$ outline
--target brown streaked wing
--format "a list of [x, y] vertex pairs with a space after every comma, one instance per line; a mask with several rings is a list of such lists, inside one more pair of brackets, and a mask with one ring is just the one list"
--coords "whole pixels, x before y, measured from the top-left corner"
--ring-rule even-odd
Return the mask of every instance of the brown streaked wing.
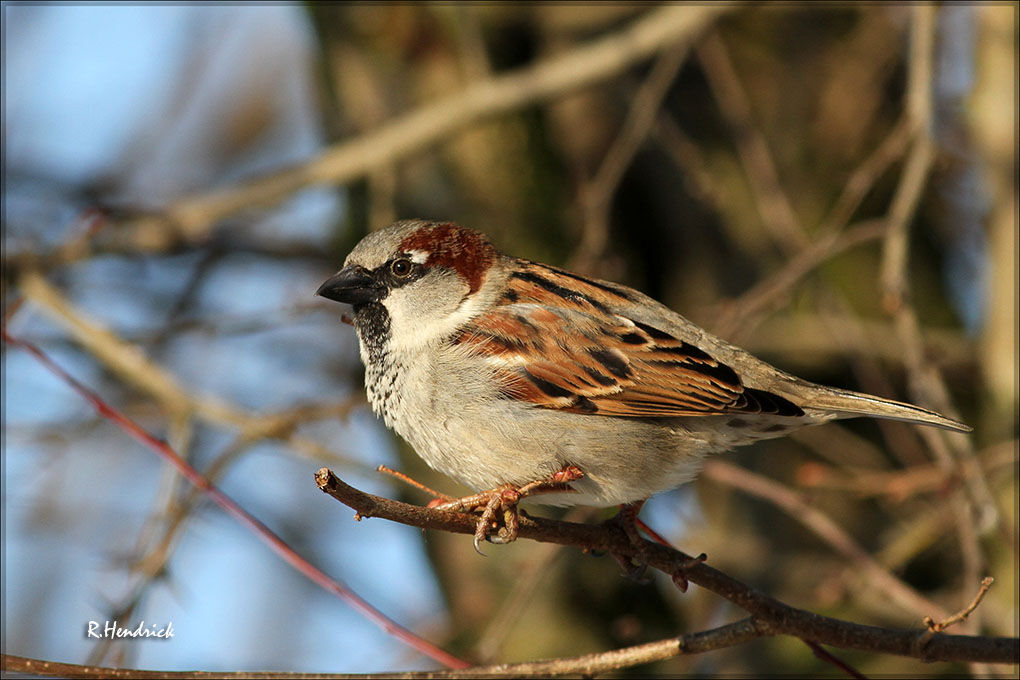
[[485, 356], [503, 383], [503, 395], [543, 407], [581, 413], [628, 417], [664, 417], [749, 412], [782, 415], [804, 415], [800, 408], [780, 396], [744, 387], [735, 372], [700, 349], [665, 332], [611, 312], [608, 305], [629, 299], [626, 291], [529, 262], [511, 277], [507, 303], [472, 321], [456, 340]]

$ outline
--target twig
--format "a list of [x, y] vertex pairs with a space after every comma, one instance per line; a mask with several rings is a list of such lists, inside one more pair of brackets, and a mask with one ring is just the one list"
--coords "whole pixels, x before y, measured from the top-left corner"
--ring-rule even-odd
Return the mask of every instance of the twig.
[[[972, 602], [963, 609], [942, 621], [936, 622], [929, 616], [924, 617], [923, 623], [927, 626], [928, 630], [919, 642], [919, 647], [923, 650], [933, 636], [939, 634], [950, 626], [963, 621], [975, 610], [995, 580], [991, 577], [984, 577], [981, 582], [979, 590]], [[981, 675], [987, 675], [979, 664], [978, 669], [982, 670]]]
[[455, 678], [527, 678], [572, 675], [591, 677], [596, 674], [637, 666], [681, 655], [697, 654], [733, 646], [771, 633], [750, 618], [709, 630], [619, 649], [580, 656], [520, 663], [470, 667], [458, 670], [416, 671], [399, 673], [343, 674], [260, 672], [215, 673], [199, 671], [174, 672], [92, 667], [58, 663], [4, 654], [2, 658], [4, 670], [27, 672], [40, 675], [82, 678], [103, 678], [176, 679], [232, 678], [237, 680], [276, 678], [319, 680], [393, 678], [432, 680]]
[[931, 632], [941, 632], [949, 627], [966, 619], [978, 606], [994, 582], [994, 578], [989, 576], [982, 579], [979, 590], [972, 601], [963, 609], [949, 617], [937, 622], [933, 620], [931, 616], [925, 616], [923, 622]]
[[910, 122], [908, 116], [902, 116], [885, 138], [850, 174], [838, 199], [819, 227], [817, 232], [824, 234], [841, 229], [852, 217], [858, 206], [884, 172], [906, 152], [910, 139]]
[[803, 501], [796, 493], [769, 479], [733, 465], [717, 460], [706, 462], [702, 475], [706, 477], [768, 500], [783, 509], [792, 517], [808, 528], [838, 552], [852, 561], [860, 573], [864, 574], [874, 585], [908, 611], [919, 616], [922, 611], [933, 611], [942, 616], [949, 615], [943, 608], [923, 596], [887, 570], [873, 558], [841, 527], [829, 517], [816, 508]]
[[[529, 560], [517, 575], [511, 590], [506, 596], [498, 609], [483, 630], [474, 646], [476, 658], [482, 662], [488, 662], [497, 657], [512, 627], [518, 620], [543, 580], [550, 578], [550, 571], [557, 557], [563, 555], [562, 546], [551, 544], [541, 544], [535, 552], [529, 555]], [[591, 512], [591, 508], [575, 507], [563, 518], [569, 521], [578, 521]]]
[[751, 332], [771, 305], [775, 304], [808, 273], [845, 250], [881, 237], [885, 227], [883, 222], [870, 221], [843, 235], [839, 234], [880, 175], [897, 159], [902, 156], [910, 139], [909, 116], [904, 116], [872, 153], [853, 170], [831, 211], [821, 223], [813, 240], [808, 241], [781, 186], [765, 140], [752, 123], [749, 104], [720, 39], [713, 34], [702, 42], [699, 55], [708, 72], [713, 76], [714, 90], [724, 114], [728, 115], [731, 126], [748, 134], [734, 134], [759, 205], [759, 212], [785, 250], [791, 257], [786, 266], [776, 274], [758, 284], [724, 309], [714, 327], [719, 334], [728, 337], [740, 331], [745, 336]]
[[[848, 249], [885, 235], [885, 222], [868, 221], [839, 235], [860, 203], [886, 169], [904, 153], [910, 140], [909, 116], [903, 116], [877, 148], [852, 171], [832, 209], [819, 226], [812, 242], [803, 246], [801, 251], [792, 257], [783, 269], [755, 286], [729, 305], [720, 315], [716, 331], [724, 336], [740, 331], [744, 336], [748, 335], [761, 320], [763, 311], [790, 291], [810, 271]], [[877, 232], [873, 234], [866, 231], [869, 227]]]
[[854, 668], [842, 660], [836, 657], [819, 644], [809, 640], [804, 640], [805, 644], [810, 648], [816, 657], [836, 667], [843, 671], [849, 676], [861, 680], [866, 680], [865, 676]]
[[808, 246], [808, 239], [789, 198], [784, 191], [766, 139], [754, 122], [750, 103], [730, 60], [726, 47], [717, 32], [710, 32], [696, 45], [696, 52], [723, 117], [731, 127], [737, 150], [745, 169], [763, 224], [777, 246], [789, 256]]
[[19, 288], [27, 300], [33, 302], [49, 317], [68, 330], [88, 352], [126, 382], [150, 394], [171, 414], [194, 413], [204, 419], [231, 425], [255, 424], [255, 420], [247, 417], [236, 409], [216, 399], [193, 397], [180, 387], [174, 378], [148, 359], [139, 347], [128, 344], [119, 339], [112, 331], [89, 319], [76, 309], [67, 298], [38, 272], [26, 271], [19, 281]]
[[[895, 329], [884, 319], [863, 319], [857, 324], [851, 323], [856, 319], [848, 314], [826, 311], [821, 313], [793, 312], [764, 321], [749, 338], [745, 347], [754, 353], [793, 357], [810, 365], [816, 357], [822, 364], [830, 358], [850, 358], [868, 356], [893, 365], [904, 361], [896, 340]], [[960, 330], [929, 326], [922, 329], [933, 359], [941, 366], [951, 367], [955, 370], [973, 366], [977, 360], [974, 344]]]
[[[522, 515], [519, 526], [519, 538], [575, 546], [587, 551], [606, 551], [628, 559], [643, 558], [649, 566], [670, 575], [683, 574], [687, 580], [720, 595], [751, 614], [754, 621], [754, 636], [786, 634], [832, 646], [907, 656], [929, 661], [978, 661], [996, 663], [1018, 663], [1020, 659], [1020, 639], [946, 635], [939, 632], [922, 647], [918, 642], [930, 632], [921, 629], [907, 630], [880, 628], [839, 620], [798, 609], [763, 594], [704, 563], [674, 549], [643, 539], [636, 545], [623, 529], [611, 523], [598, 525], [580, 524]], [[363, 517], [378, 517], [425, 529], [442, 530], [470, 535], [474, 534], [476, 521], [472, 515], [411, 505], [364, 493], [344, 483], [326, 467], [316, 473], [316, 482], [321, 490], [354, 510]]]
[[572, 258], [572, 267], [583, 271], [590, 270], [603, 253], [609, 239], [609, 209], [618, 186], [635, 155], [647, 138], [658, 115], [666, 94], [687, 57], [688, 47], [683, 43], [659, 56], [646, 80], [638, 90], [631, 103], [625, 120], [618, 135], [607, 152], [595, 176], [582, 187], [583, 229], [582, 238]]
[[177, 416], [186, 414], [207, 422], [239, 429], [242, 435], [254, 440], [263, 437], [286, 438], [295, 448], [315, 452], [316, 457], [323, 455], [314, 441], [294, 435], [294, 430], [304, 408], [309, 420], [347, 412], [357, 402], [349, 401], [337, 406], [301, 407], [276, 413], [260, 413], [248, 411], [216, 398], [191, 394], [181, 387], [173, 376], [146, 356], [140, 347], [127, 342], [108, 328], [87, 317], [38, 272], [26, 271], [19, 281], [20, 288], [26, 299], [38, 306], [47, 316], [62, 327], [96, 359], [128, 384], [149, 395], [169, 413]]
[[788, 260], [785, 266], [773, 275], [761, 281], [727, 306], [714, 325], [714, 330], [723, 337], [733, 337], [739, 332], [745, 335], [751, 332], [766, 312], [777, 306], [779, 302], [793, 290], [797, 283], [817, 268], [837, 255], [860, 245], [881, 239], [886, 229], [885, 222], [878, 220], [871, 220], [849, 228], [842, 232], [831, 231], [805, 246]]
[[[838, 473], [835, 468], [816, 463], [802, 466], [797, 479], [798, 485], [815, 489], [848, 491], [862, 497], [887, 495], [897, 501], [926, 492], [941, 491], [959, 483], [958, 477], [933, 464], [919, 465], [897, 470], [868, 470], [856, 472], [851, 476]], [[1016, 467], [1018, 460], [1017, 439], [998, 443], [978, 456], [982, 469], [988, 474], [1004, 467]]]
[[705, 153], [701, 149], [684, 131], [670, 115], [660, 112], [654, 133], [655, 139], [678, 168], [688, 186], [688, 190], [695, 198], [708, 204], [715, 213], [724, 213], [727, 200], [725, 193], [719, 185], [718, 179], [709, 171]]

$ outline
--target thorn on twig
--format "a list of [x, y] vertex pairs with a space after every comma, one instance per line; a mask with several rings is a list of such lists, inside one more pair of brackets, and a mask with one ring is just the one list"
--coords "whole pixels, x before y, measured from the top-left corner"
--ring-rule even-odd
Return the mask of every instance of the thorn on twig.
[[681, 564], [671, 575], [672, 580], [674, 584], [682, 593], [686, 593], [689, 585], [689, 582], [686, 576], [686, 570], [707, 560], [707, 553], [701, 553], [696, 557], [688, 559], [685, 563]]

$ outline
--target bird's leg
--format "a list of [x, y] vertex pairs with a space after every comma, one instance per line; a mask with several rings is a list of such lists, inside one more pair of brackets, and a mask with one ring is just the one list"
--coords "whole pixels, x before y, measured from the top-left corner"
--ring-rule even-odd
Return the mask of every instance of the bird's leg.
[[[518, 504], [523, 498], [544, 493], [563, 492], [571, 491], [569, 483], [582, 478], [584, 474], [577, 466], [568, 465], [548, 476], [520, 486], [507, 484], [458, 499], [444, 499], [438, 497], [427, 505], [433, 509], [474, 512], [481, 509], [481, 514], [477, 523], [474, 538], [475, 550], [482, 554], [479, 545], [482, 540], [498, 543], [509, 543], [517, 539], [519, 524]], [[502, 521], [502, 530], [498, 519]]]
[[620, 505], [619, 511], [615, 518], [616, 519], [631, 541], [636, 547], [641, 545], [643, 541], [639, 533], [638, 516], [646, 500], [640, 500]]
[[531, 482], [519, 488], [522, 496], [533, 495], [542, 493], [572, 491], [568, 485], [569, 483], [580, 479], [584, 477], [583, 471], [578, 467], [574, 465], [567, 465], [547, 477]]
[[[637, 557], [629, 559], [621, 555], [614, 555], [628, 576], [640, 581], [644, 580], [644, 573], [648, 565], [648, 554], [645, 542], [640, 535], [640, 531], [644, 531], [653, 541], [667, 547], [673, 547], [670, 543], [637, 516], [646, 501], [643, 500], [621, 505], [619, 513], [608, 521], [619, 525], [626, 534], [637, 552]], [[688, 585], [685, 570], [705, 561], [708, 556], [702, 552], [698, 557], [690, 558], [672, 574], [672, 580], [681, 592], [686, 592]]]
[[639, 530], [639, 522], [643, 525], [645, 524], [638, 519], [638, 515], [646, 500], [640, 500], [620, 505], [618, 513], [606, 522], [610, 524], [614, 524], [624, 531], [630, 542], [637, 552], [636, 559], [613, 553], [628, 577], [643, 583], [647, 580], [644, 575], [648, 565], [647, 552]]
[[637, 527], [651, 538], [655, 542], [666, 547], [673, 548], [672, 544], [670, 543], [641, 519], [640, 517], [635, 516], [634, 520]]
[[381, 464], [375, 469], [379, 472], [390, 475], [434, 497], [433, 502], [443, 502], [455, 500], [452, 497], [434, 490], [427, 486], [419, 482], [406, 474]]

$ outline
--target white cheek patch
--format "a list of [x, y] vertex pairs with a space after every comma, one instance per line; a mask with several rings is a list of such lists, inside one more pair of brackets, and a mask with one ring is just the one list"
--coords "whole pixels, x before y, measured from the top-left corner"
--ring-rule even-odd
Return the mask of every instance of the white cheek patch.
[[392, 347], [399, 351], [415, 352], [435, 341], [447, 338], [461, 326], [480, 312], [481, 301], [475, 296], [470, 296], [453, 309], [445, 308], [424, 309], [423, 306], [428, 304], [409, 295], [411, 286], [392, 291], [383, 302], [390, 314]]
[[429, 254], [427, 251], [419, 250], [411, 250], [406, 252], [407, 253], [411, 261], [417, 264], [421, 265], [425, 264], [428, 258]]

